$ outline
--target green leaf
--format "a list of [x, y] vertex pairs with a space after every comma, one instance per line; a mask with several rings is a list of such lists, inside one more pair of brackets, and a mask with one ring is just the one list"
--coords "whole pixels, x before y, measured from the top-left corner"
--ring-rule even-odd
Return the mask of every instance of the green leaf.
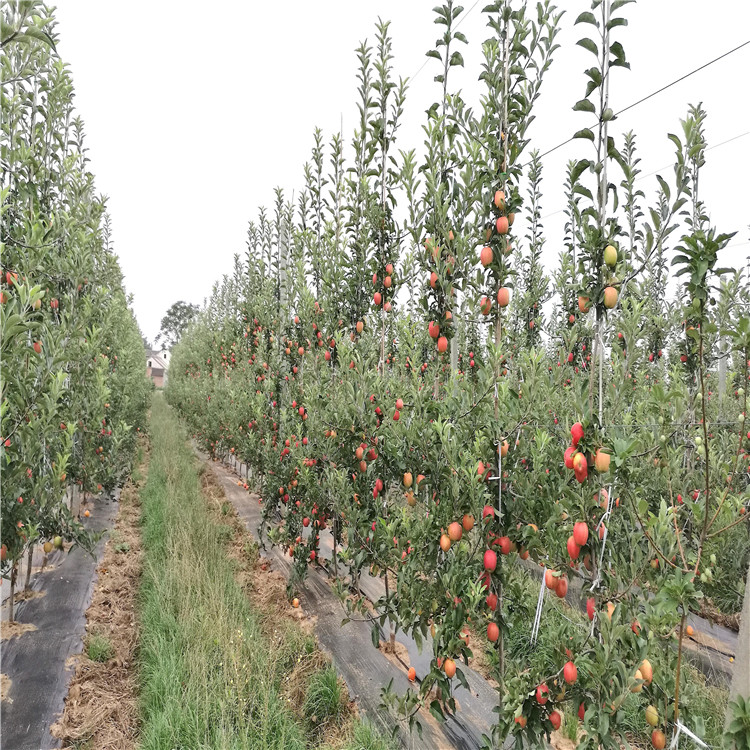
[[0, 21], [0, 40], [4, 44], [15, 32], [15, 28], [11, 25], [6, 22], [4, 17]]
[[583, 11], [577, 18], [575, 22], [576, 25], [580, 23], [586, 23], [591, 24], [599, 28], [599, 24], [594, 14], [589, 11]]
[[588, 50], [594, 54], [594, 55], [598, 56], [598, 48], [595, 42], [589, 38], [581, 38], [576, 44]]
[[41, 42], [46, 45], [55, 50], [55, 46], [53, 41], [47, 33], [32, 25], [31, 25], [24, 30], [26, 36]]
[[591, 94], [600, 84], [595, 81], [589, 81], [586, 88], [585, 96], [587, 97], [591, 95]]
[[619, 26], [627, 26], [628, 22], [626, 18], [619, 17], [615, 18], [611, 18], [606, 27], [610, 30]]
[[436, 700], [433, 700], [430, 705], [430, 713], [441, 723], [445, 721], [445, 718], [440, 702]]
[[605, 711], [601, 711], [599, 715], [599, 732], [601, 736], [606, 736], [609, 731], [609, 714]]
[[598, 68], [592, 67], [583, 72], [590, 77], [589, 78], [598, 85], [600, 85], [602, 81], [602, 76], [600, 71]]
[[660, 185], [665, 196], [667, 200], [670, 200], [671, 193], [669, 187], [664, 179], [660, 175], [656, 175], [656, 178]]
[[573, 136], [574, 139], [586, 139], [592, 142], [594, 141], [594, 133], [588, 128], [584, 128], [584, 129], [577, 131]]
[[595, 112], [595, 108], [593, 103], [587, 99], [580, 99], [573, 107], [573, 111], [582, 111], [594, 113]]
[[457, 668], [456, 672], [456, 676], [460, 683], [466, 690], [470, 690], [470, 688], [466, 677], [461, 669]]
[[625, 61], [625, 54], [623, 46], [620, 42], [614, 42], [610, 47], [610, 52], [619, 60]]
[[575, 184], [577, 182], [584, 171], [591, 166], [591, 161], [587, 159], [583, 159], [578, 161], [571, 171], [570, 176], [570, 180], [571, 184]]

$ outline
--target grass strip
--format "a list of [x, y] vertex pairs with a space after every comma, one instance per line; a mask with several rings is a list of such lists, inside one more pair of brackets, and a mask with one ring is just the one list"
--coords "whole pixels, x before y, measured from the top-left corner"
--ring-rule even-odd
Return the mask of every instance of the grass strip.
[[260, 621], [234, 577], [235, 567], [227, 555], [226, 544], [231, 528], [212, 521], [200, 490], [195, 460], [186, 442], [183, 430], [161, 396], [154, 397], [151, 422], [152, 454], [148, 480], [142, 495], [144, 523], [143, 537], [146, 554], [141, 596], [141, 747], [145, 750], [169, 748], [187, 750], [276, 748], [290, 750], [307, 746], [305, 732], [283, 700], [280, 690], [283, 672], [261, 630]]

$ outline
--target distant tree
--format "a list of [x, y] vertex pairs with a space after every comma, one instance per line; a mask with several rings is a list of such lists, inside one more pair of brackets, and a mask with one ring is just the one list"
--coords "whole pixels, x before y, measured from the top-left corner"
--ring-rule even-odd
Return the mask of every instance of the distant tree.
[[171, 306], [167, 311], [161, 322], [161, 329], [155, 340], [156, 344], [162, 343], [166, 348], [170, 349], [175, 346], [190, 323], [197, 314], [199, 310], [199, 306], [182, 301], [178, 301]]

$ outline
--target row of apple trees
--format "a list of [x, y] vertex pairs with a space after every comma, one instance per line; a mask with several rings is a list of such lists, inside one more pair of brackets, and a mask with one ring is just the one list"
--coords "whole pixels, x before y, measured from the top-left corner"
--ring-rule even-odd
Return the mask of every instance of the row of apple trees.
[[2, 574], [15, 586], [19, 560], [27, 550], [30, 569], [33, 546], [43, 542], [46, 552], [70, 540], [90, 549], [94, 541], [65, 503], [67, 490], [74, 484], [83, 493], [109, 492], [124, 481], [133, 459], [138, 431], [144, 428], [150, 385], [145, 377], [143, 341], [123, 288], [123, 279], [113, 248], [104, 199], [96, 195], [83, 142], [83, 124], [72, 106], [73, 90], [71, 75], [56, 53], [54, 20], [39, 3], [17, 2], [4, 4], [2, 36], [2, 277], [0, 281], [0, 323], [2, 330], [0, 460], [2, 464]]
[[[740, 609], [750, 551], [746, 395], [750, 361], [750, 291], [745, 274], [718, 266], [719, 253], [732, 239], [713, 228], [697, 187], [706, 148], [703, 110], [693, 106], [674, 135], [675, 169], [655, 179], [656, 198], [649, 204], [640, 188], [636, 136], [617, 133], [608, 93], [628, 64], [619, 38], [626, 23], [622, 0], [598, 0], [576, 20], [592, 62], [577, 109], [581, 114], [578, 157], [568, 165], [566, 223], [556, 268], [543, 266], [542, 165], [526, 134], [545, 74], [554, 60], [561, 13], [548, 1], [535, 8], [500, 0], [485, 8], [489, 38], [483, 43], [482, 102], [476, 110], [450, 91], [451, 69], [463, 65], [464, 35], [456, 28], [463, 10], [450, 1], [434, 10], [441, 35], [432, 51], [440, 97], [427, 113], [424, 156], [396, 147], [408, 86], [394, 77], [388, 24], [379, 24], [374, 43], [358, 47], [358, 122], [348, 158], [340, 134], [326, 146], [317, 130], [303, 191], [295, 206], [277, 189], [274, 208], [249, 224], [247, 253], [215, 288], [205, 309], [174, 351], [167, 396], [211, 455], [233, 455], [251, 468], [263, 501], [263, 534], [294, 558], [293, 587], [324, 556], [351, 618], [364, 618], [392, 632], [405, 631], [434, 656], [430, 669], [404, 697], [384, 689], [384, 702], [417, 729], [421, 707], [441, 716], [454, 710], [453, 681], [466, 682], [462, 666], [481, 651], [497, 687], [497, 722], [485, 743], [497, 748], [509, 734], [538, 747], [564, 720], [581, 747], [612, 747], [642, 735], [660, 749], [682, 724], [713, 741], [723, 732], [723, 707], [710, 702], [685, 654], [688, 614], [702, 610], [704, 595], [729, 612]], [[382, 578], [382, 597], [366, 605], [358, 582], [367, 574]]]

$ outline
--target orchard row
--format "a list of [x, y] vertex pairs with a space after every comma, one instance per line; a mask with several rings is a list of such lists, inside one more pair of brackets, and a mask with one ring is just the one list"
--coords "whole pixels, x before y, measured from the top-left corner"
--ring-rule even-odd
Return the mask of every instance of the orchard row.
[[[626, 24], [622, 2], [596, 2], [576, 20], [586, 34], [580, 43], [596, 59], [575, 109], [591, 122], [575, 136], [590, 153], [570, 163], [566, 176], [567, 218], [558, 267], [550, 271], [542, 265], [541, 162], [537, 153], [525, 154], [531, 111], [555, 52], [560, 13], [548, 2], [534, 10], [503, 0], [486, 8], [489, 38], [483, 45], [482, 106], [476, 113], [449, 88], [450, 70], [463, 64], [459, 8], [450, 1], [434, 10], [442, 35], [429, 55], [439, 61], [440, 98], [428, 112], [424, 160], [394, 147], [407, 87], [394, 80], [388, 24], [379, 24], [375, 46], [359, 46], [359, 121], [350, 162], [337, 135], [326, 152], [318, 130], [300, 202], [292, 207], [278, 190], [274, 215], [250, 223], [247, 257], [214, 290], [206, 309], [174, 351], [167, 394], [204, 446], [215, 455], [232, 454], [251, 468], [262, 491], [264, 533], [293, 557], [297, 579], [320, 560], [321, 531], [333, 536], [332, 570], [339, 571], [346, 614], [406, 632], [434, 653], [431, 669], [406, 696], [383, 695], [402, 720], [417, 726], [420, 706], [439, 714], [455, 709], [452, 687], [473, 654], [485, 652], [498, 687], [498, 715], [488, 745], [496, 747], [511, 733], [537, 746], [569, 716], [581, 747], [617, 747], [635, 732], [662, 749], [680, 719], [710, 741], [722, 735], [723, 709], [710, 706], [685, 656], [686, 618], [706, 594], [724, 611], [739, 611], [748, 560], [748, 462], [745, 417], [750, 345], [748, 278], [718, 267], [718, 255], [732, 237], [712, 228], [697, 189], [706, 147], [701, 109], [692, 107], [675, 142], [674, 180], [658, 179], [657, 204], [648, 207], [634, 184], [639, 172], [635, 135], [614, 136], [607, 79], [628, 64], [618, 34]], [[537, 590], [522, 568], [530, 559], [545, 567], [548, 596], [539, 622]], [[363, 573], [382, 577], [385, 592], [372, 609], [358, 592]], [[574, 578], [581, 585], [587, 615], [562, 603]], [[536, 630], [546, 648], [533, 647], [526, 635]], [[669, 301], [670, 278], [679, 288]]]
[[3, 10], [2, 187], [2, 277], [0, 281], [0, 324], [2, 328], [2, 412], [0, 458], [2, 465], [2, 575], [15, 584], [19, 561], [27, 550], [30, 569], [33, 545], [44, 544], [45, 554], [71, 540], [91, 549], [93, 540], [70, 510], [66, 495], [73, 484], [82, 493], [110, 492], [124, 481], [131, 467], [138, 431], [144, 427], [150, 387], [145, 377], [143, 341], [123, 288], [122, 275], [113, 252], [109, 220], [104, 199], [96, 195], [83, 144], [83, 125], [72, 106], [73, 89], [70, 74], [55, 52], [54, 22], [39, 3], [10, 4]]
[[[593, 54], [584, 97], [573, 106], [590, 122], [575, 137], [590, 153], [568, 164], [566, 220], [558, 268], [542, 267], [541, 162], [525, 137], [533, 107], [557, 47], [560, 13], [548, 2], [534, 10], [504, 0], [488, 5], [481, 109], [475, 113], [449, 86], [450, 70], [463, 64], [460, 8], [449, 2], [434, 9], [442, 36], [429, 55], [439, 61], [440, 98], [427, 113], [425, 156], [394, 148], [407, 88], [394, 80], [388, 24], [379, 24], [375, 45], [358, 47], [360, 120], [347, 162], [341, 137], [333, 137], [327, 157], [319, 130], [297, 207], [285, 202], [279, 189], [272, 219], [263, 209], [249, 228], [247, 256], [214, 288], [208, 306], [174, 351], [167, 394], [203, 445], [215, 455], [231, 454], [251, 468], [261, 488], [265, 534], [294, 558], [297, 582], [320, 558], [321, 531], [333, 536], [332, 570], [339, 572], [347, 614], [404, 631], [433, 652], [432, 668], [406, 696], [383, 695], [402, 720], [417, 726], [420, 707], [452, 712], [454, 680], [466, 684], [462, 664], [483, 651], [498, 686], [498, 720], [486, 742], [496, 748], [510, 733], [537, 746], [569, 716], [580, 747], [617, 747], [635, 732], [662, 749], [680, 720], [713, 742], [722, 734], [723, 710], [709, 706], [685, 657], [686, 620], [707, 595], [725, 612], [739, 611], [750, 550], [746, 400], [750, 346], [748, 278], [718, 267], [718, 255], [732, 237], [712, 228], [697, 189], [706, 146], [701, 108], [691, 108], [675, 143], [673, 182], [658, 178], [657, 204], [648, 207], [634, 184], [639, 174], [635, 135], [615, 136], [608, 100], [612, 71], [628, 67], [618, 35], [626, 24], [621, 1], [596, 2], [576, 20], [586, 35], [579, 44]], [[569, 582], [580, 583], [586, 611], [542, 599], [543, 650], [519, 635], [539, 629], [538, 597], [525, 571], [530, 559], [543, 566], [553, 601], [571, 600]], [[359, 594], [358, 578], [368, 572], [383, 579], [385, 594], [370, 607]]]

